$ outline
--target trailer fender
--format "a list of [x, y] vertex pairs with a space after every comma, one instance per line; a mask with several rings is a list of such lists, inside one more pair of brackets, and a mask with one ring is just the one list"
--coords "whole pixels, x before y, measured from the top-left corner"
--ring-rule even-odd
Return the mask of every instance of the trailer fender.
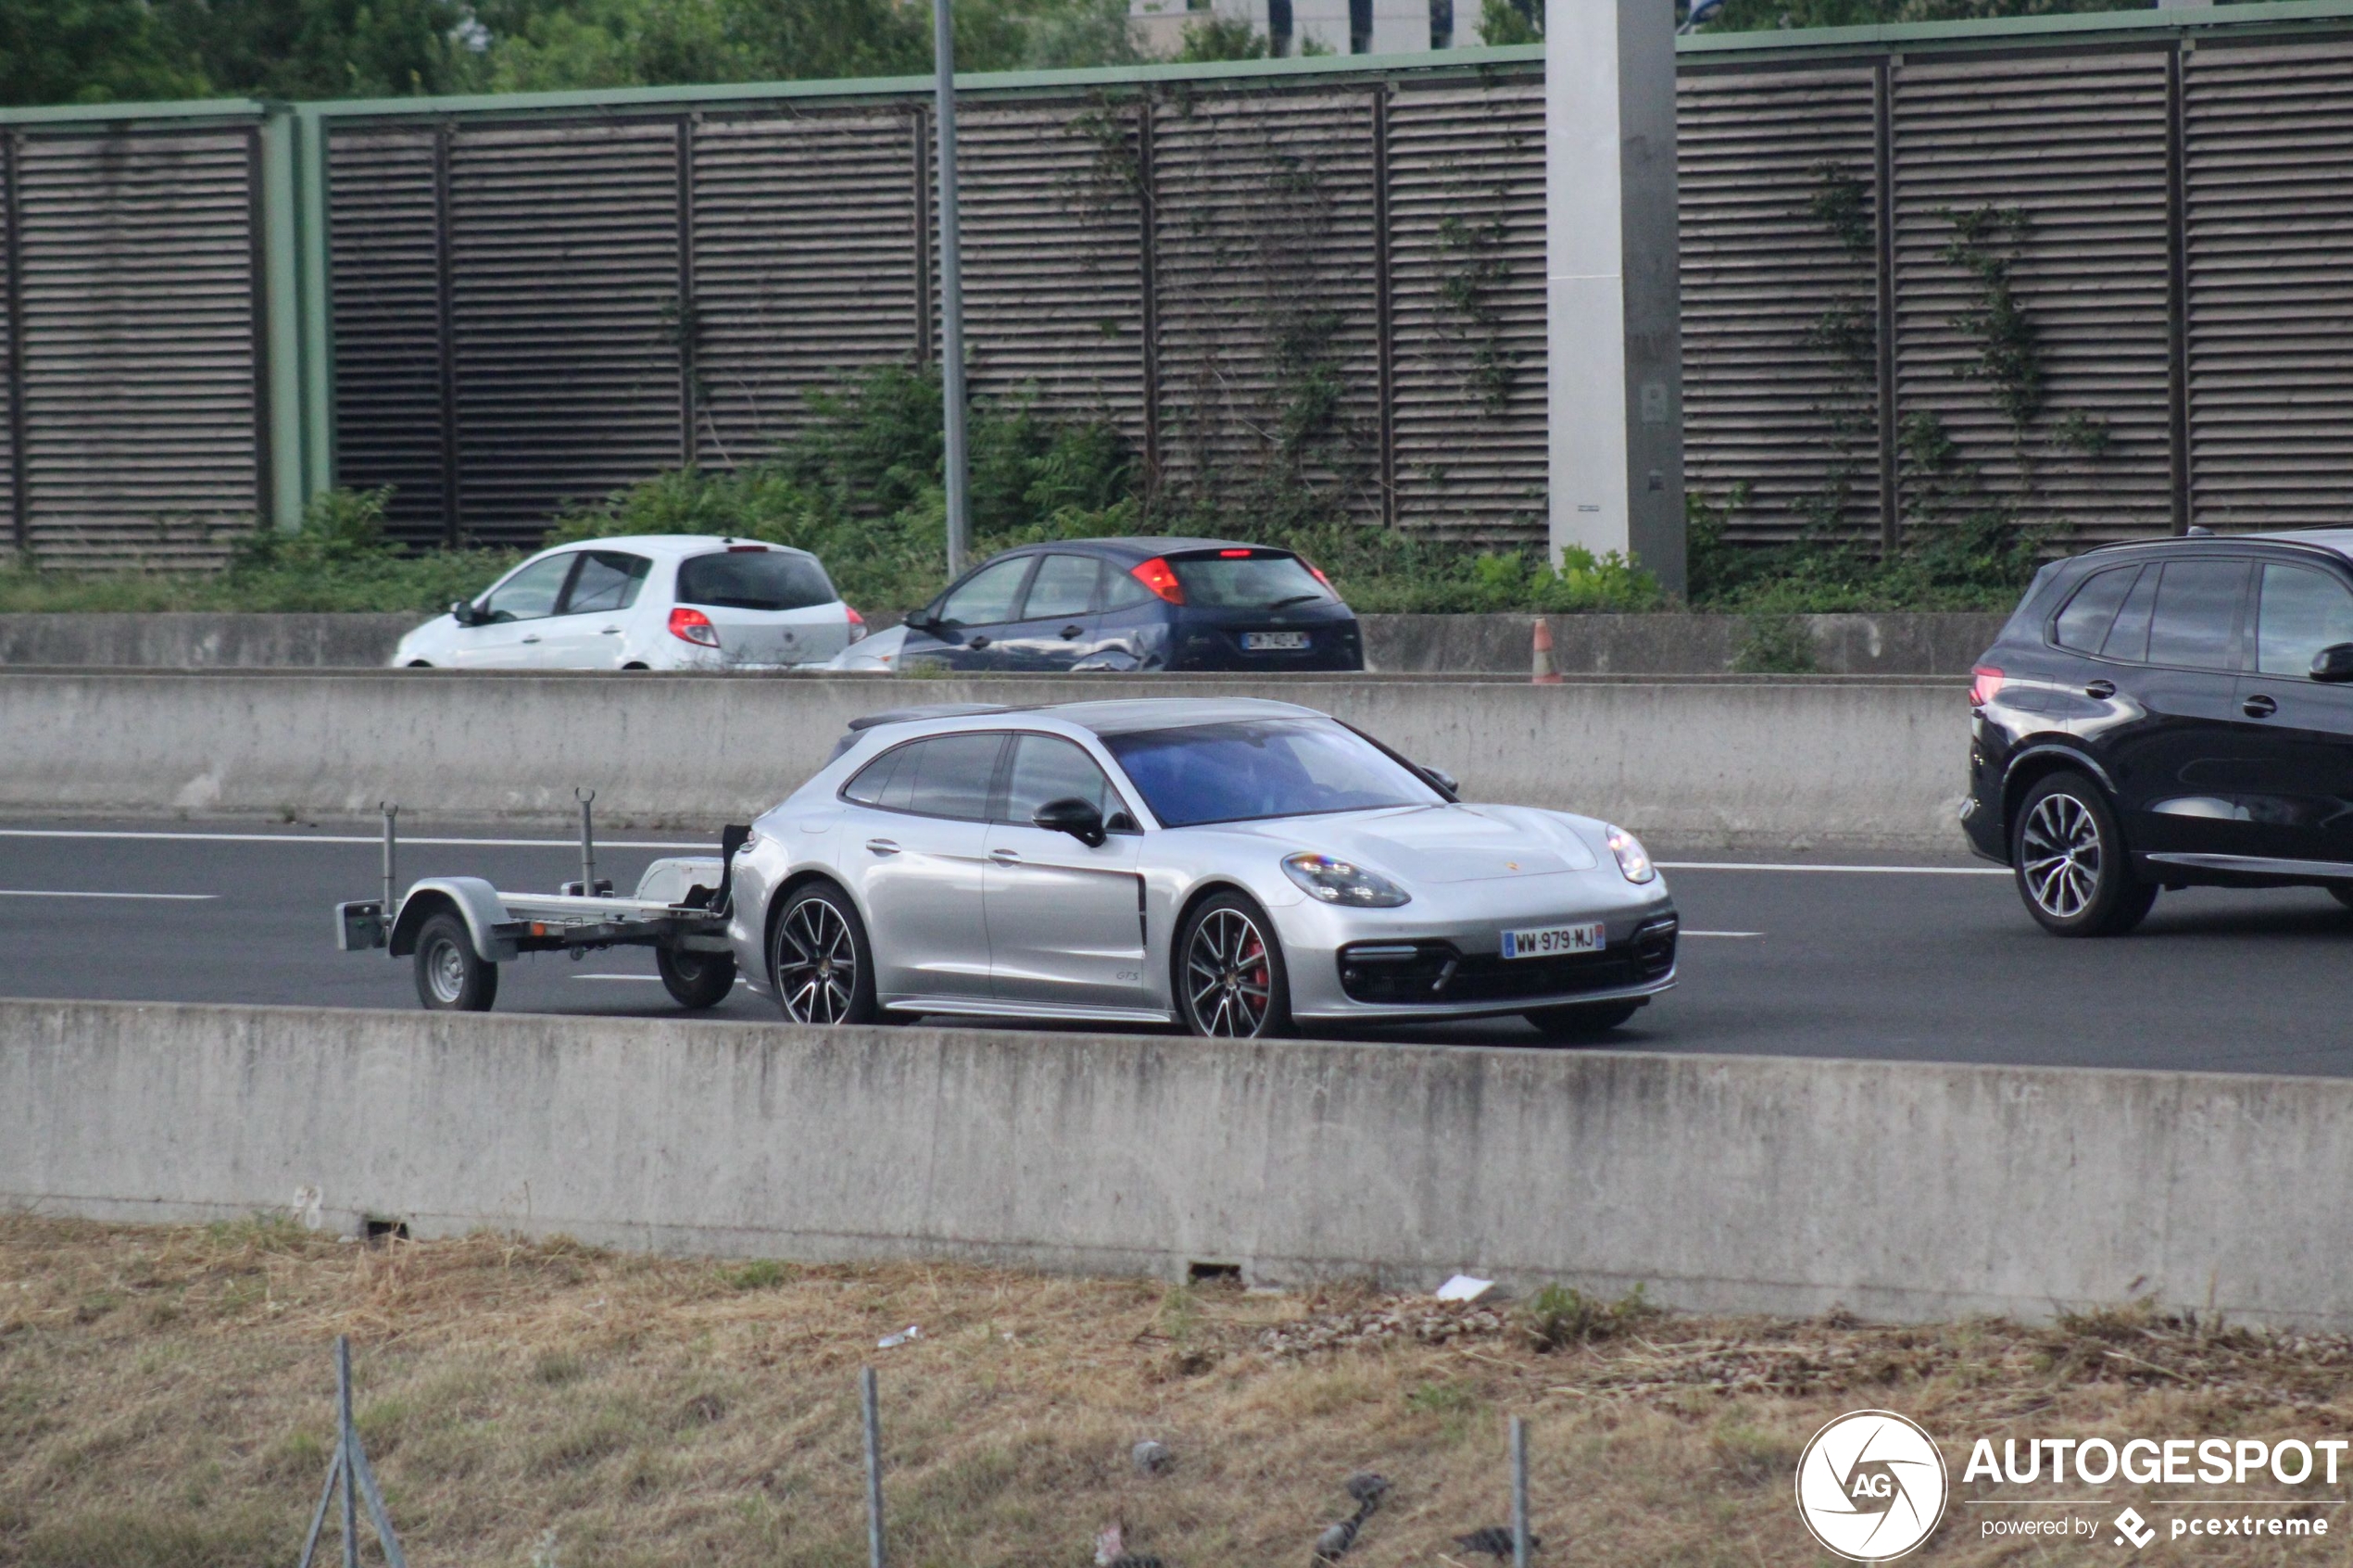
[[499, 929], [509, 922], [509, 914], [491, 883], [475, 877], [428, 878], [414, 884], [403, 899], [388, 942], [389, 955], [398, 958], [414, 952], [419, 929], [432, 914], [445, 908], [455, 908], [466, 923], [478, 957], [494, 963], [512, 960], [517, 955], [514, 940]]

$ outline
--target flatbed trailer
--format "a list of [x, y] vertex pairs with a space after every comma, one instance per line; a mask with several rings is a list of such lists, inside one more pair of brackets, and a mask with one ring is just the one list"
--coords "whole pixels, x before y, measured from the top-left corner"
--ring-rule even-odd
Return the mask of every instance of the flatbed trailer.
[[597, 876], [591, 792], [575, 792], [581, 809], [582, 877], [551, 894], [504, 892], [480, 877], [454, 876], [422, 879], [395, 898], [398, 808], [384, 804], [382, 895], [336, 905], [336, 944], [343, 952], [383, 950], [412, 960], [419, 1000], [434, 1010], [489, 1010], [496, 1002], [499, 966], [524, 953], [563, 951], [574, 957], [619, 947], [651, 947], [664, 987], [681, 1006], [697, 1010], [715, 1006], [728, 996], [737, 973], [727, 935], [731, 859], [749, 836], [747, 826], [724, 828], [718, 855], [662, 858], [648, 866], [632, 897], [613, 897], [611, 883]]

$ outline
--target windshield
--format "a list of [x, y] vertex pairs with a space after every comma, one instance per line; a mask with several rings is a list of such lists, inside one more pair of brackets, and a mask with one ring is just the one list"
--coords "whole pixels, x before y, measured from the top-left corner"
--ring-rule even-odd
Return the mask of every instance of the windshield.
[[1209, 557], [1177, 558], [1171, 561], [1188, 605], [1217, 608], [1259, 609], [1327, 599], [1330, 595], [1298, 558], [1285, 555], [1258, 555], [1246, 557]]
[[1364, 738], [1329, 719], [1286, 718], [1244, 721], [1109, 735], [1103, 740], [1162, 824], [1172, 827], [1381, 808], [1442, 804], [1435, 791]]
[[778, 551], [735, 550], [689, 558], [678, 567], [676, 600], [682, 604], [765, 611], [781, 611], [812, 608], [830, 603], [837, 596], [822, 567], [812, 558]]

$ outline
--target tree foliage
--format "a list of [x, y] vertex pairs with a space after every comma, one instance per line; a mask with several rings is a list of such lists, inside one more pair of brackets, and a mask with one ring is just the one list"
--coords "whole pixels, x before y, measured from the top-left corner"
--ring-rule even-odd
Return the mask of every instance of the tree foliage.
[[[18, 105], [231, 95], [299, 99], [661, 85], [925, 73], [932, 68], [929, 7], [901, 0], [0, 0], [0, 103]], [[1057, 69], [1128, 63], [1138, 59], [1123, 0], [960, 0], [955, 9], [959, 69]]]
[[2078, 12], [2147, 8], [2146, 0], [1727, 0], [1721, 10], [1703, 27], [1708, 32], [1963, 20]]

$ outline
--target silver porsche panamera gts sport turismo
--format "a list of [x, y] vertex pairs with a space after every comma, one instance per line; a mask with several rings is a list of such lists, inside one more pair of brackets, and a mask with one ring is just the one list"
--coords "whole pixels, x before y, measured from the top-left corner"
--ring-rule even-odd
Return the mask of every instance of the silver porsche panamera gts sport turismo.
[[731, 939], [741, 972], [802, 1022], [866, 1022], [887, 1012], [1179, 1024], [1202, 1035], [1269, 1036], [1290, 1028], [1522, 1014], [1547, 1034], [1569, 1039], [1612, 1028], [1675, 981], [1677, 917], [1666, 885], [1632, 836], [1602, 822], [1540, 809], [1460, 804], [1449, 781], [1322, 713], [1274, 701], [1172, 698], [1088, 702], [1022, 709], [915, 710], [860, 721], [825, 768], [759, 822], [733, 865]]

